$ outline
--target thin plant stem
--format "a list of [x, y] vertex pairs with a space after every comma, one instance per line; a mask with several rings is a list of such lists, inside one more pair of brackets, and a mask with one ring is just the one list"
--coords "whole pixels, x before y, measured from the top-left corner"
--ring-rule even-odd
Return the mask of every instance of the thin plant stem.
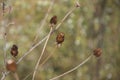
[[[42, 20], [41, 25], [39, 28], [38, 30], [37, 28], [37, 33], [35, 37], [34, 41], [35, 43], [38, 38], [38, 34], [40, 34], [41, 29], [44, 27], [46, 19], [47, 19], [52, 8], [54, 4], [54, 0], [52, 0], [50, 5], [48, 9], [46, 14], [45, 15], [44, 19]], [[34, 44], [34, 43], [33, 42], [33, 44]]]
[[36, 79], [35, 78], [36, 73], [40, 62], [44, 53], [46, 47], [49, 39], [52, 31], [52, 26], [51, 28], [47, 38], [43, 48], [40, 56], [35, 67], [33, 74], [32, 80]]
[[[11, 72], [9, 71], [7, 72], [2, 72], [2, 76], [3, 75], [1, 78], [1, 80], [5, 80], [5, 77]], [[19, 77], [16, 71], [15, 73], [13, 73], [14, 78], [17, 80], [19, 80]]]
[[2, 73], [3, 77], [2, 75], [1, 80], [4, 80], [6, 76], [3, 71]]
[[7, 38], [6, 33], [6, 32], [5, 30], [4, 37], [4, 67], [6, 64], [6, 56], [7, 58], [6, 51], [6, 41], [7, 43], [6, 36]]
[[[46, 63], [44, 62], [48, 62], [46, 61], [54, 54], [56, 47], [51, 54], [41, 63], [39, 67], [40, 67]], [[29, 73], [23, 80], [25, 80], [31, 75], [33, 71]], [[35, 70], [38, 71], [40, 70]]]
[[13, 72], [13, 75], [15, 79], [15, 80], [19, 80], [19, 77], [16, 71], [14, 74]]
[[[41, 66], [44, 65], [47, 60], [52, 56], [52, 53], [53, 55], [57, 47], [55, 47], [55, 48], [51, 54], [41, 63], [39, 67], [43, 67]], [[33, 71], [29, 73], [23, 80], [25, 80], [31, 75]], [[39, 71], [38, 69], [37, 71]]]
[[21, 62], [23, 59], [25, 57], [31, 52], [44, 41], [45, 41], [48, 36], [49, 35], [46, 36], [36, 44], [32, 47], [25, 53], [24, 54], [17, 62], [17, 64]]
[[1, 80], [5, 80], [5, 77], [11, 72], [7, 71], [9, 72], [2, 72], [2, 75]]
[[66, 72], [65, 72], [60, 75], [50, 79], [48, 80], [57, 80], [57, 79], [70, 73], [77, 69], [83, 65], [88, 61], [89, 61], [92, 56], [92, 54], [90, 54], [84, 61], [75, 67], [71, 69]]
[[[4, 63], [5, 73], [6, 71], [6, 66], [5, 68], [6, 64], [6, 57], [7, 59], [6, 50], [7, 38], [7, 26], [5, 25], [6, 23], [4, 21], [3, 25], [4, 29], [5, 30], [3, 36], [4, 34], [4, 44], [3, 48], [4, 54]], [[4, 0], [3, 1], [3, 6], [2, 4], [3, 10], [2, 8], [3, 12], [3, 20], [5, 20], [4, 13], [5, 8], [5, 4]]]
[[56, 27], [55, 30], [59, 29], [61, 25], [65, 20], [76, 8], [76, 7], [71, 8], [73, 9], [69, 9], [71, 10], [67, 12], [67, 13], [61, 21]]
[[[59, 47], [56, 46], [52, 52], [52, 53], [48, 55], [46, 59], [38, 66], [41, 67], [47, 62], [47, 60], [54, 54], [55, 50]], [[25, 80], [31, 75], [33, 71], [29, 73], [23, 80]], [[38, 71], [40, 70], [35, 70]]]
[[23, 80], [26, 80], [32, 73], [31, 71]]
[[46, 63], [48, 59], [52, 56], [57, 48], [56, 46], [55, 48], [51, 53], [40, 65], [40, 67]]
[[[7, 41], [6, 41], [6, 33], [4, 34], [4, 69], [5, 69], [5, 71], [3, 72], [3, 76], [1, 80], [5, 80], [5, 76], [7, 75], [5, 73], [6, 73], [6, 59], [7, 59], [7, 55], [6, 55], [6, 43]], [[5, 31], [6, 32], [6, 31]]]

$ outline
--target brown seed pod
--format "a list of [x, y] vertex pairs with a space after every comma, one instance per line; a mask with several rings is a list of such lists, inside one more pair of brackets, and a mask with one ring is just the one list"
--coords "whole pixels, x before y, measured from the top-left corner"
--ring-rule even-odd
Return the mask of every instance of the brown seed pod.
[[55, 24], [53, 25], [57, 24], [57, 16], [53, 16], [50, 20], [50, 24]]
[[93, 54], [97, 57], [99, 57], [102, 53], [102, 52], [101, 48], [97, 48], [93, 50]]
[[18, 55], [18, 47], [15, 45], [13, 45], [10, 52], [11, 52], [11, 55], [15, 57]]
[[65, 37], [64, 33], [61, 32], [60, 34], [59, 32], [56, 38], [57, 45], [58, 44], [62, 44], [60, 43], [64, 42], [64, 35]]
[[12, 59], [8, 59], [10, 60], [7, 60], [6, 67], [7, 70], [14, 72], [17, 70], [17, 66], [16, 62]]

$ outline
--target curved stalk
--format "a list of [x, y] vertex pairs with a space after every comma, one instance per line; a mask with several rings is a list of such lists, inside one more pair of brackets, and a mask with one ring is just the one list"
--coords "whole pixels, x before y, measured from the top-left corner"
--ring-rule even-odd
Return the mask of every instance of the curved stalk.
[[38, 67], [40, 62], [45, 50], [47, 44], [50, 37], [52, 30], [52, 26], [51, 28], [47, 38], [43, 48], [40, 56], [35, 67], [33, 74], [32, 80], [34, 80]]
[[57, 79], [70, 73], [77, 69], [87, 62], [89, 59], [90, 61], [90, 59], [92, 56], [92, 54], [90, 55], [81, 63], [75, 67], [71, 69], [66, 72], [65, 72], [62, 74], [53, 78], [49, 79], [50, 80], [56, 80]]

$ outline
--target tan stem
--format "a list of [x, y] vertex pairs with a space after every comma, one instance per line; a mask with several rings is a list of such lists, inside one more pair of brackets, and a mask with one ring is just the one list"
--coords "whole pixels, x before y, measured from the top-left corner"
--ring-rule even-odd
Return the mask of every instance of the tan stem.
[[49, 58], [53, 55], [57, 47], [54, 47], [56, 48], [52, 51], [54, 52], [50, 52], [52, 53], [40, 64], [40, 67], [46, 63]]
[[87, 57], [84, 61], [75, 67], [64, 73], [51, 79], [48, 80], [56, 80], [57, 79], [70, 73], [77, 69], [87, 62], [92, 56], [92, 53], [91, 55]]
[[[52, 0], [50, 5], [48, 9], [46, 14], [45, 15], [44, 19], [43, 19], [39, 28], [40, 29], [36, 29], [38, 30], [34, 40], [35, 43], [36, 41], [37, 40], [41, 30], [44, 26], [47, 18], [48, 18], [48, 17], [53, 5], [54, 5], [54, 0]], [[33, 44], [34, 44], [34, 43], [33, 42]]]
[[16, 71], [15, 73], [14, 71], [13, 75], [15, 79], [15, 80], [19, 80], [19, 77]]
[[43, 48], [40, 56], [35, 67], [33, 74], [32, 80], [36, 79], [35, 78], [36, 73], [40, 62], [45, 50], [47, 44], [50, 37], [52, 30], [52, 26], [51, 28], [47, 38]]

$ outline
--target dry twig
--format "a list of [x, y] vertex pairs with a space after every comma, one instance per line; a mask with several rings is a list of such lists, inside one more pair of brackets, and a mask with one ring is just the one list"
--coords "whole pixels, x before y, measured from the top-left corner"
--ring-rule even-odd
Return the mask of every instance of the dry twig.
[[49, 39], [52, 31], [52, 26], [51, 28], [47, 38], [43, 48], [40, 56], [35, 67], [33, 74], [32, 80], [36, 79], [35, 78], [36, 73], [40, 62], [44, 53], [46, 47]]
[[60, 75], [50, 79], [48, 80], [57, 80], [57, 79], [70, 73], [77, 69], [83, 65], [89, 60], [91, 59], [89, 58], [91, 58], [93, 54], [90, 55], [81, 63], [75, 67]]

